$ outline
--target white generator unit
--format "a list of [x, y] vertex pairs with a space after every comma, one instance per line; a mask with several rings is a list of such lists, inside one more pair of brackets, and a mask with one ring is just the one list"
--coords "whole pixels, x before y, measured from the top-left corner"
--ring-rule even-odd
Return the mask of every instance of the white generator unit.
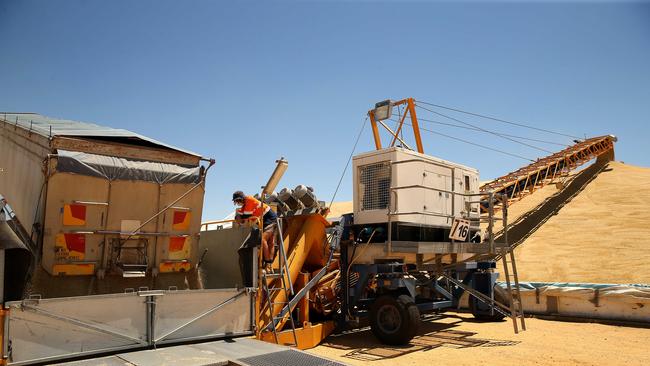
[[[399, 147], [393, 147], [374, 151], [355, 156], [353, 160], [354, 182], [353, 203], [354, 223], [355, 227], [385, 227], [382, 241], [419, 242], [449, 242], [449, 230], [455, 218], [478, 218], [480, 214], [479, 197], [470, 195], [479, 193], [479, 172], [475, 169]], [[477, 222], [471, 231], [479, 231]]]

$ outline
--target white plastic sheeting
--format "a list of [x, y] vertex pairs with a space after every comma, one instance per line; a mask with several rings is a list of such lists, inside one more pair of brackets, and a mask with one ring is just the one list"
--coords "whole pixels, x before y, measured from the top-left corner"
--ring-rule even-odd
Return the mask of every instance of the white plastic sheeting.
[[[650, 322], [650, 285], [636, 284], [605, 284], [521, 282], [520, 287], [523, 309], [525, 314], [559, 316], [616, 321]], [[466, 292], [460, 300], [460, 307], [467, 309], [468, 296]], [[501, 281], [500, 286], [505, 289], [507, 285]]]
[[521, 283], [521, 296], [525, 314], [556, 315], [596, 319], [626, 321], [650, 322], [650, 286], [642, 285], [598, 284], [575, 283]]

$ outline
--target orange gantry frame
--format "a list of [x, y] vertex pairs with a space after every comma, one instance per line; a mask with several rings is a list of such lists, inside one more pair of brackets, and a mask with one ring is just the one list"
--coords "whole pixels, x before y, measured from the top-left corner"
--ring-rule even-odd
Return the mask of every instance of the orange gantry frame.
[[618, 139], [612, 135], [606, 135], [583, 140], [563, 150], [538, 160], [533, 163], [485, 184], [480, 187], [480, 191], [487, 194], [492, 192], [496, 195], [506, 195], [510, 201], [520, 199], [546, 184], [552, 182], [558, 177], [564, 176], [569, 172], [595, 158], [606, 158], [610, 160], [614, 160], [614, 144]]
[[405, 121], [407, 113], [410, 117], [417, 149], [418, 153], [424, 153], [415, 107], [415, 100], [412, 98], [407, 98], [394, 102], [390, 102], [392, 107], [406, 104], [406, 109], [400, 120], [399, 124], [395, 132], [382, 121], [376, 118], [374, 109], [369, 111], [368, 112], [373, 132], [373, 136], [375, 141], [375, 146], [378, 151], [382, 149], [381, 137], [379, 131], [378, 124], [385, 128], [392, 136], [392, 140], [389, 147], [393, 147], [398, 140], [404, 145], [408, 146], [405, 141], [400, 138], [399, 136]]

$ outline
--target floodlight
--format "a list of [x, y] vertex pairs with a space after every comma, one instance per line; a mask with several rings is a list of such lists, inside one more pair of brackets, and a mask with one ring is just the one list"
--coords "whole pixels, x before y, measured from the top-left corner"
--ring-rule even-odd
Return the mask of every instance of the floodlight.
[[376, 121], [380, 121], [385, 120], [390, 118], [392, 114], [392, 104], [391, 100], [385, 100], [375, 104], [375, 109], [373, 110], [373, 114]]

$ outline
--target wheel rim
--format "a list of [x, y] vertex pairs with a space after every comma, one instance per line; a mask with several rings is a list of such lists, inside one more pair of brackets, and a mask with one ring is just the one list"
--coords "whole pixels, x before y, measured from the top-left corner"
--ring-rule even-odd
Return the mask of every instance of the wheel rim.
[[383, 305], [378, 309], [377, 314], [377, 324], [380, 329], [383, 333], [390, 334], [397, 332], [401, 325], [402, 320], [399, 312], [397, 308], [393, 306], [389, 305]]

